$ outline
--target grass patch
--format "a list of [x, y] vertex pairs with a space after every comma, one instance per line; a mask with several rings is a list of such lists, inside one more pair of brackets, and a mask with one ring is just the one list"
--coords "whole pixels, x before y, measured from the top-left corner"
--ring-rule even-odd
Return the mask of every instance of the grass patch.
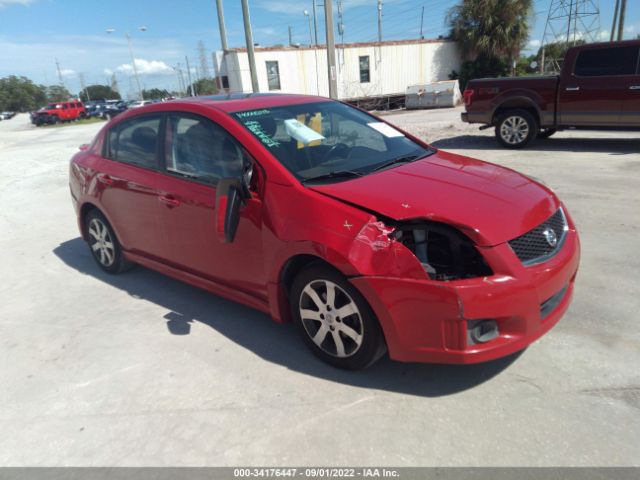
[[78, 121], [73, 121], [66, 123], [61, 122], [56, 124], [45, 124], [40, 126], [39, 128], [57, 128], [74, 126], [79, 125], [83, 125], [103, 122], [107, 121], [98, 117], [91, 117], [91, 118], [76, 120]]

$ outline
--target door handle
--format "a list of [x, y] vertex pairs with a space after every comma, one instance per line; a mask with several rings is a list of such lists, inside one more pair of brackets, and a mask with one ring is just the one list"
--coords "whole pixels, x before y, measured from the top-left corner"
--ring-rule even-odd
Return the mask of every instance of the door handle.
[[576, 87], [566, 87], [565, 91], [579, 91], [580, 89], [580, 87], [578, 86]]
[[162, 195], [158, 197], [158, 198], [160, 202], [164, 203], [167, 207], [172, 208], [179, 206], [181, 204], [180, 200], [177, 199], [170, 196], [164, 196]]
[[628, 88], [631, 90], [640, 90], [640, 85], [633, 85]]
[[97, 177], [97, 178], [99, 182], [107, 186], [112, 186], [115, 182], [115, 180], [109, 176], [107, 175], [101, 175]]

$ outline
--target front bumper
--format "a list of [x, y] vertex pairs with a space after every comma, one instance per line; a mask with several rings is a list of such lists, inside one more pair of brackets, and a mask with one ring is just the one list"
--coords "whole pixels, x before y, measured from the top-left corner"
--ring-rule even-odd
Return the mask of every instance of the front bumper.
[[[478, 363], [502, 357], [523, 349], [550, 330], [560, 319], [567, 309], [572, 299], [573, 287], [579, 263], [580, 249], [578, 236], [573, 227], [568, 233], [562, 249], [553, 257], [544, 263], [525, 268], [507, 244], [482, 249], [483, 254], [495, 272], [493, 276], [447, 282], [366, 276], [352, 278], [351, 281], [365, 297], [376, 313], [384, 332], [390, 357], [395, 360], [409, 362], [455, 363]], [[467, 335], [469, 322], [486, 319], [495, 320], [499, 331], [498, 337], [485, 343], [470, 344]]]

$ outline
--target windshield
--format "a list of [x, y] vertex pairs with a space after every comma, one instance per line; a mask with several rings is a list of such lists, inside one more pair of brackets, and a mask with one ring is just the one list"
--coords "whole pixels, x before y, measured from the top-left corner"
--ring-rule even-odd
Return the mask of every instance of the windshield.
[[328, 101], [237, 112], [232, 115], [250, 132], [292, 173], [303, 182], [337, 182], [385, 168], [391, 168], [397, 164], [418, 159], [433, 152], [409, 139], [396, 129], [361, 111], [341, 103]]
[[61, 108], [61, 105], [59, 104], [50, 104], [46, 107], [44, 108], [47, 110], [53, 110]]

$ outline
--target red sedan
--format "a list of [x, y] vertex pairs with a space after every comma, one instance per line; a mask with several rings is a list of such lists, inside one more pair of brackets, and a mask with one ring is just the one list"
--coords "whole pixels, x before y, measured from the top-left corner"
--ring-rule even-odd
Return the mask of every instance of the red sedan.
[[318, 357], [340, 368], [356, 369], [368, 366], [386, 352], [394, 360], [449, 363], [473, 363], [494, 359], [523, 349], [554, 326], [568, 308], [579, 263], [579, 239], [568, 211], [550, 189], [510, 169], [438, 150], [374, 116], [341, 103], [322, 98], [297, 95], [240, 95], [183, 99], [130, 110], [106, 125], [91, 143], [73, 157], [70, 169], [70, 187], [81, 233], [100, 268], [110, 273], [118, 273], [137, 263], [268, 313], [276, 322], [294, 321], [307, 345]]

